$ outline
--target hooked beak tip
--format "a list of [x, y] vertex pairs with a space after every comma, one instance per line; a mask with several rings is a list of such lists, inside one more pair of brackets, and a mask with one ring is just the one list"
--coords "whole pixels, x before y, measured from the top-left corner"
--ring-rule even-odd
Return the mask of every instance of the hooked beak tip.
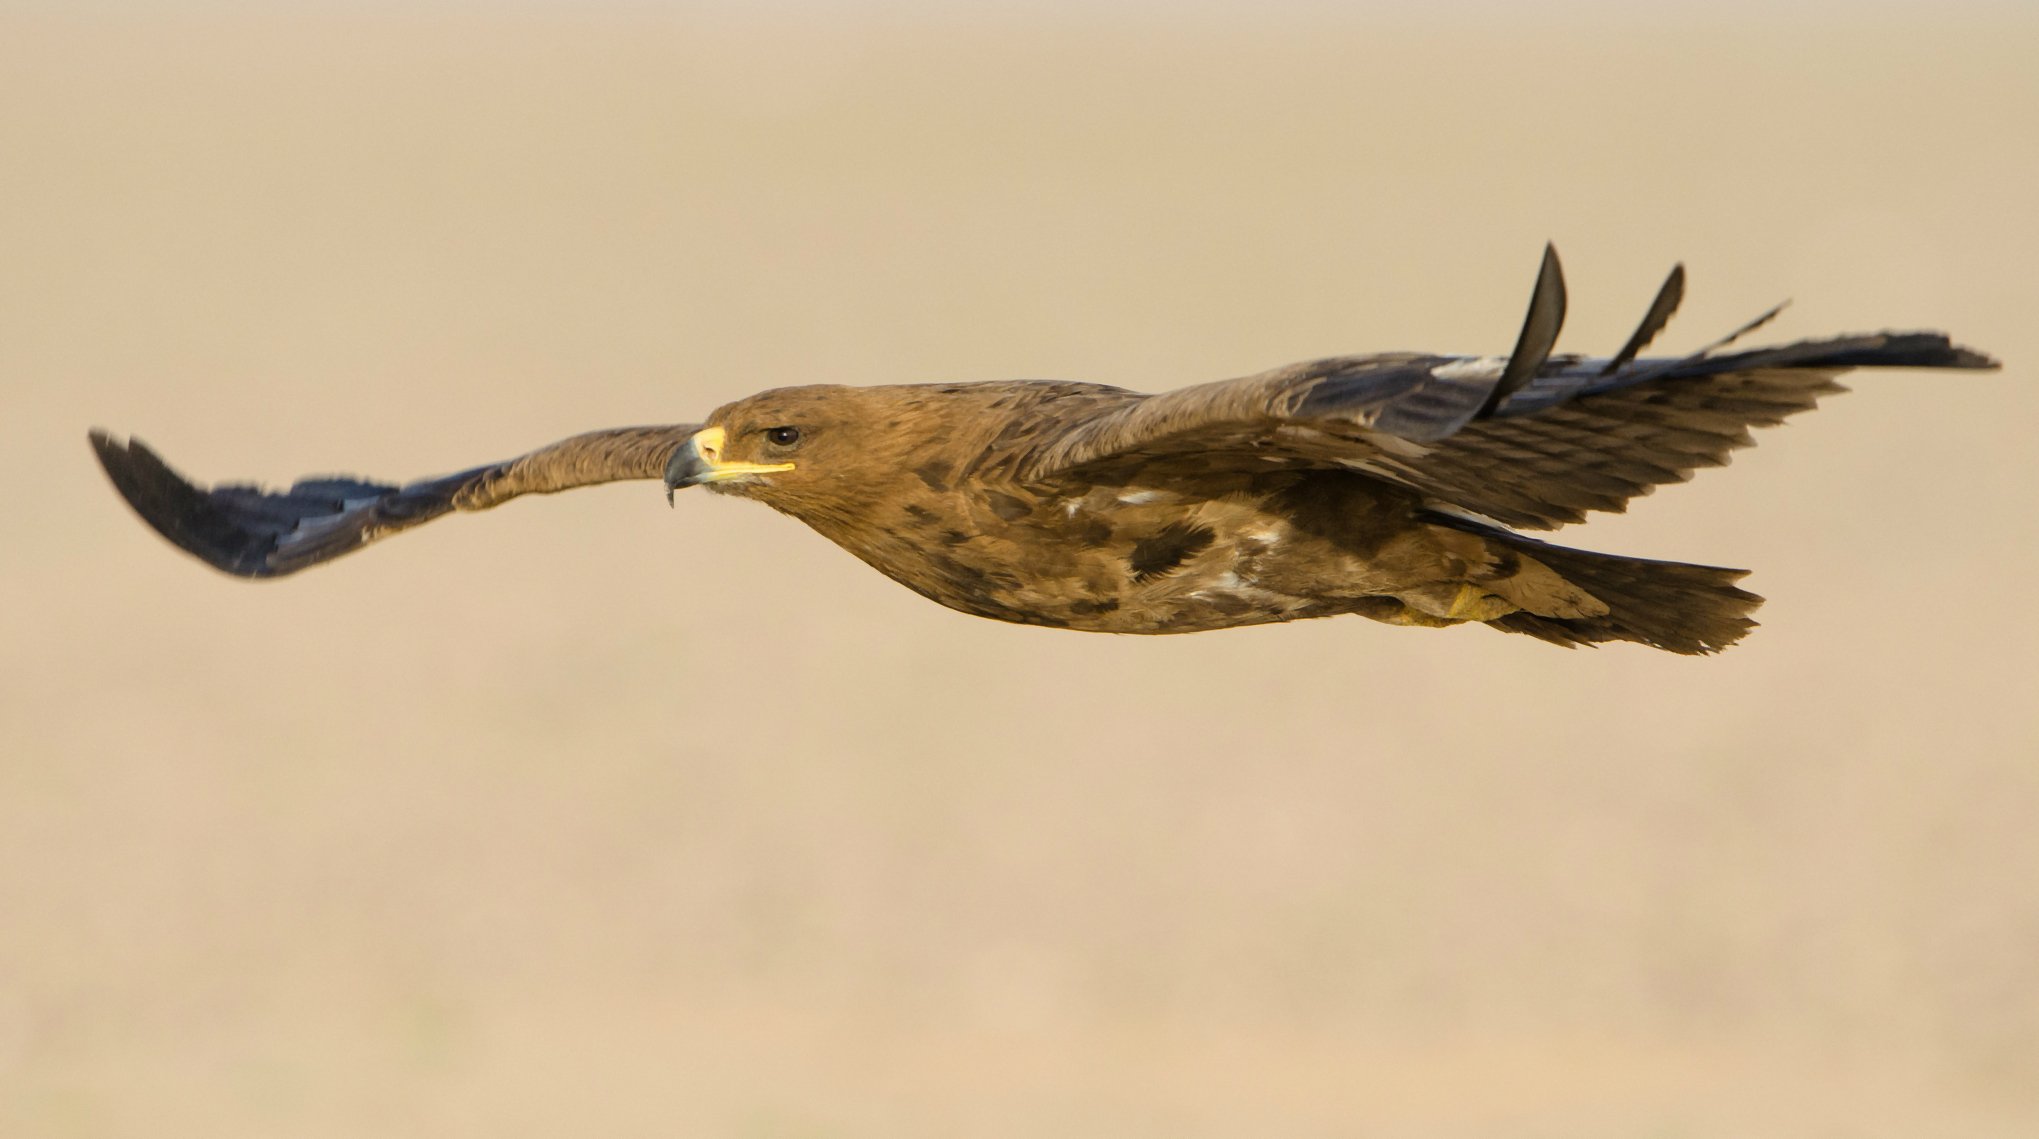
[[670, 457], [662, 474], [669, 506], [673, 504], [673, 498], [676, 490], [699, 484], [709, 472], [709, 465], [704, 461], [696, 437], [690, 437], [678, 447]]

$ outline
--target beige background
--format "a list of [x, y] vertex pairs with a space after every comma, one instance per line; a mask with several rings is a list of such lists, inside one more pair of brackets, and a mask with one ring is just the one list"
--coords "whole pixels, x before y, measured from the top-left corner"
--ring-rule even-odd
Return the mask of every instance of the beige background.
[[[7, 488], [0, 559], [0, 1136], [2006, 1136], [2039, 1134], [2039, 466], [2039, 289], [2039, 18], [2029, 6], [1546, 10], [1126, 6], [1110, 12], [780, 4], [765, 14], [641, 3], [180, 9], [9, 4], [0, 17], [0, 475]], [[1755, 566], [1765, 628], [1715, 660], [1337, 621], [1172, 639], [1121, 639], [1001, 626], [934, 608], [767, 510], [644, 484], [598, 489], [443, 524], [302, 578], [252, 586], [213, 574], [144, 531], [105, 487], [82, 438], [91, 424], [140, 433], [197, 478], [435, 474], [591, 427], [689, 418], [765, 385], [1056, 376], [1158, 389], [1347, 350], [1505, 351], [1548, 236], [1571, 268], [1571, 349], [1614, 348], [1677, 258], [1694, 280], [1667, 347], [1689, 348], [1790, 295], [1778, 338], [1889, 326], [1944, 327], [2010, 361], [2001, 375], [1879, 374], [1735, 463], [1566, 537], [1623, 552]]]

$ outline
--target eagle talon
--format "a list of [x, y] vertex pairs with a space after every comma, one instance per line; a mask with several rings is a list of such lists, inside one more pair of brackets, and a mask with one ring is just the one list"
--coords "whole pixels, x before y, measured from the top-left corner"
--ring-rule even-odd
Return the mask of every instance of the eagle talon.
[[1517, 607], [1505, 599], [1490, 593], [1475, 585], [1468, 583], [1462, 585], [1447, 609], [1445, 616], [1453, 620], [1466, 621], [1487, 621], [1514, 611]]

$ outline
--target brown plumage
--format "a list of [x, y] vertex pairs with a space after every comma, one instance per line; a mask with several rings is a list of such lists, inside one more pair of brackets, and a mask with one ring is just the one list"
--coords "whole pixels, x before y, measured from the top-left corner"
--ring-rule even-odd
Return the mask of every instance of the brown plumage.
[[1741, 571], [1598, 554], [1541, 543], [1506, 528], [1555, 528], [1725, 461], [1753, 427], [1772, 425], [1840, 389], [1833, 378], [1854, 367], [1991, 368], [1995, 362], [1936, 333], [1876, 333], [1722, 355], [1719, 349], [1776, 313], [1691, 356], [1639, 360], [1639, 353], [1671, 317], [1684, 288], [1676, 269], [1630, 342], [1609, 359], [1551, 356], [1566, 301], [1557, 259], [1548, 251], [1523, 332], [1509, 358], [1393, 354], [1332, 358], [1154, 396], [1096, 384], [1037, 381], [871, 387], [810, 386], [767, 391], [717, 409], [704, 424], [629, 428], [579, 435], [511, 461], [399, 486], [342, 478], [306, 479], [279, 493], [238, 485], [203, 490], [180, 478], [141, 443], [90, 436], [112, 482], [152, 527], [218, 569], [250, 578], [286, 575], [452, 511], [486, 509], [516, 496], [626, 479], [654, 479], [754, 499], [799, 519], [898, 582], [954, 610], [1012, 622], [1102, 632], [1173, 634], [1352, 612], [1389, 623], [1432, 626], [1473, 621], [1567, 645], [1630, 640], [1685, 654], [1718, 650], [1745, 635], [1759, 598], [1736, 587]]

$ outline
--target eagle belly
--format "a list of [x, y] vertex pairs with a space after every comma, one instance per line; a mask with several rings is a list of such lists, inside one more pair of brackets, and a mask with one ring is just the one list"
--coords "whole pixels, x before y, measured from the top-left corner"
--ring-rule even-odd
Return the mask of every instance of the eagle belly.
[[1220, 480], [1214, 485], [1129, 485], [1087, 487], [1066, 496], [1014, 488], [982, 489], [907, 502], [893, 527], [857, 529], [862, 540], [839, 541], [874, 567], [929, 599], [966, 613], [1003, 621], [1085, 631], [1148, 634], [1195, 632], [1356, 612], [1394, 621], [1406, 606], [1389, 596], [1409, 587], [1431, 585], [1435, 561], [1405, 547], [1420, 536], [1411, 505], [1397, 501], [1400, 491], [1337, 475], [1365, 493], [1342, 495], [1334, 533], [1296, 510], [1295, 492], [1306, 480], [1283, 474], [1252, 481]]

